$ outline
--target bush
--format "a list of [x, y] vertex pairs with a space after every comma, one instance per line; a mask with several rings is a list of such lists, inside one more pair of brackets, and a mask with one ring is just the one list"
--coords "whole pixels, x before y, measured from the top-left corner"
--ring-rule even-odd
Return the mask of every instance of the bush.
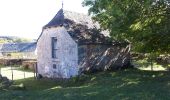
[[3, 77], [0, 73], [0, 89], [5, 89], [9, 88], [12, 84], [13, 82], [6, 77]]

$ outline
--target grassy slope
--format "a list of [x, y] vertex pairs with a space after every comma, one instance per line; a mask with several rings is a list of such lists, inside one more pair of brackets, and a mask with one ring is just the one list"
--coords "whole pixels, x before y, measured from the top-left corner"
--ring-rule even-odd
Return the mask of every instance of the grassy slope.
[[24, 80], [19, 80], [15, 83], [23, 83], [25, 84], [27, 89], [23, 91], [16, 91], [12, 90], [0, 91], [0, 100], [170, 100], [170, 72], [152, 72], [148, 71], [132, 70], [125, 70], [127, 71], [109, 72], [103, 72], [95, 74], [88, 75], [78, 78], [73, 78], [69, 80], [65, 81], [54, 81], [45, 79], [41, 80], [33, 80], [32, 78]]

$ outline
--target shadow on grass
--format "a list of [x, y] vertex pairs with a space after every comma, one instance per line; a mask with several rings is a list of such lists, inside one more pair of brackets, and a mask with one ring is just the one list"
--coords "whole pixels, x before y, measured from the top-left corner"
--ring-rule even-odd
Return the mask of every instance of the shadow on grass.
[[112, 100], [116, 99], [127, 100], [137, 99], [138, 100], [165, 100], [170, 99], [169, 95], [170, 93], [170, 72], [164, 71], [154, 71], [156, 72], [148, 71], [142, 71], [134, 69], [130, 69], [132, 70], [119, 71], [115, 72], [102, 72], [94, 74], [84, 75], [80, 77], [72, 78], [68, 80], [52, 80], [48, 79], [34, 80], [33, 78], [29, 78], [24, 80], [18, 80], [17, 79], [16, 84], [20, 83], [24, 83], [26, 87], [26, 91], [14, 91], [12, 90], [4, 91], [0, 94], [1, 100], [12, 100], [10, 99], [17, 100], [70, 100]]
[[139, 60], [133, 60], [133, 62], [132, 62], [135, 68], [137, 68], [143, 70], [154, 70], [152, 71], [157, 70], [163, 70], [161, 71], [165, 70], [169, 70], [170, 66], [168, 63], [159, 63], [155, 61], [152, 62], [153, 67], [152, 65], [151, 67], [151, 62], [146, 59], [143, 59]]

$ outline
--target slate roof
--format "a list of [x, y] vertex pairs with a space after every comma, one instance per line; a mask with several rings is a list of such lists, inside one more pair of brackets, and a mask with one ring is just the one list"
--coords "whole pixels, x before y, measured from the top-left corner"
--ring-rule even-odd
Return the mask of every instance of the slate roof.
[[57, 14], [55, 16], [48, 24], [43, 27], [45, 27], [58, 26], [63, 25], [64, 19], [63, 9], [62, 9], [60, 10], [59, 10]]
[[[109, 32], [107, 31], [101, 31], [100, 26], [98, 23], [93, 21], [91, 17], [87, 15], [74, 12], [66, 11], [62, 9], [60, 9], [53, 19], [46, 25], [42, 28], [44, 29], [53, 27], [64, 26], [67, 30], [71, 37], [79, 44], [119, 44], [119, 42], [115, 41], [110, 41], [109, 37]], [[42, 31], [41, 35], [43, 33]], [[41, 36], [40, 34], [40, 36], [39, 39]]]
[[33, 52], [37, 49], [36, 48], [37, 43], [35, 42], [31, 42], [33, 43], [10, 43], [0, 44], [0, 52], [6, 53], [19, 52]]

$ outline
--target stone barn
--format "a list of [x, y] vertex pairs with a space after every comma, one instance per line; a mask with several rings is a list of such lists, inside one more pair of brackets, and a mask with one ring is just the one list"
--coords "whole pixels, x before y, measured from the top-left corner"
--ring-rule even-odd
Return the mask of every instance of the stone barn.
[[65, 11], [62, 10], [64, 9], [60, 9], [53, 19], [46, 25], [43, 27], [42, 32], [37, 41], [37, 54], [38, 74], [39, 74], [44, 77], [55, 78], [69, 78], [80, 74], [86, 72], [91, 72], [107, 70], [113, 70], [120, 69], [123, 67], [128, 67], [130, 63], [130, 45], [127, 43], [121, 43], [114, 41], [109, 41], [111, 40], [107, 37], [109, 33], [106, 31], [101, 31], [100, 28], [99, 24], [95, 23], [90, 17], [86, 15], [73, 12]]

